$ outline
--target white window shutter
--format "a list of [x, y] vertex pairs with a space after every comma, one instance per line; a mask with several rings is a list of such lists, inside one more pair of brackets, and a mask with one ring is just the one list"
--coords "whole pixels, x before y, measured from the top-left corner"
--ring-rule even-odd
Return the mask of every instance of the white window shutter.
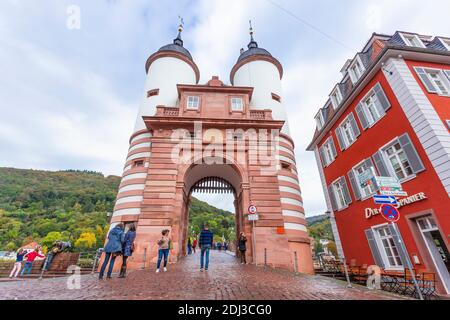
[[327, 165], [326, 156], [325, 158], [324, 152], [324, 148], [323, 146], [319, 148], [319, 153], [322, 165], [322, 167], [326, 167]]
[[340, 125], [336, 130], [336, 134], [341, 151], [342, 151], [346, 149], [346, 147], [342, 134]]
[[365, 114], [361, 103], [359, 103], [356, 108], [356, 112], [359, 119], [361, 123], [363, 130], [366, 130], [369, 126], [369, 124]]
[[358, 126], [354, 116], [352, 112], [349, 117], [351, 125], [351, 126], [356, 139], [360, 134], [361, 134]]
[[333, 137], [332, 136], [329, 138], [329, 142], [333, 153], [333, 158], [335, 159], [337, 156], [337, 151], [335, 146]]
[[380, 113], [381, 114], [385, 113], [391, 106], [391, 104], [388, 99], [380, 83], [377, 83], [374, 88], [374, 89], [378, 102], [380, 105], [382, 109]]

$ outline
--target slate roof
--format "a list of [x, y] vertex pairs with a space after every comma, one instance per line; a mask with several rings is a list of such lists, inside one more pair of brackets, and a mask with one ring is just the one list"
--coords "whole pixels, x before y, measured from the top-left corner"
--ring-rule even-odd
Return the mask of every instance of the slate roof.
[[162, 47], [157, 51], [159, 52], [166, 51], [170, 51], [179, 53], [185, 56], [191, 61], [193, 62], [193, 59], [190, 53], [187, 49], [183, 47], [183, 41], [181, 38], [180, 32], [175, 40], [174, 38], [172, 45], [171, 43]]
[[266, 49], [260, 48], [258, 46], [257, 42], [253, 40], [253, 36], [250, 42], [247, 47], [249, 49], [241, 53], [237, 61], [237, 63], [238, 63], [248, 57], [255, 55], [261, 55], [272, 56]]

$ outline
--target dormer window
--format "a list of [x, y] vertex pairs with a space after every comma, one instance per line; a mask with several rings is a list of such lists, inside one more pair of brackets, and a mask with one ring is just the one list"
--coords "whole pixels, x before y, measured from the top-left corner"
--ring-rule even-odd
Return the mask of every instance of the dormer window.
[[450, 39], [447, 39], [439, 38], [440, 41], [447, 50], [450, 51]]
[[336, 87], [331, 94], [330, 97], [334, 109], [335, 109], [339, 106], [343, 99], [342, 94], [341, 94], [339, 86], [336, 86]]
[[200, 101], [200, 97], [198, 96], [188, 96], [187, 101], [187, 109], [193, 110], [197, 110], [199, 109]]
[[322, 110], [321, 108], [315, 118], [318, 131], [319, 130], [321, 130], [323, 128], [324, 124], [324, 120], [322, 112]]
[[240, 98], [235, 97], [231, 98], [231, 111], [243, 111], [243, 99], [241, 98]]
[[406, 45], [412, 47], [425, 48], [425, 46], [422, 41], [417, 35], [411, 34], [401, 34], [402, 37]]
[[357, 56], [352, 63], [349, 68], [349, 72], [352, 83], [354, 84], [360, 79], [363, 74], [365, 70], [365, 69], [359, 56]]

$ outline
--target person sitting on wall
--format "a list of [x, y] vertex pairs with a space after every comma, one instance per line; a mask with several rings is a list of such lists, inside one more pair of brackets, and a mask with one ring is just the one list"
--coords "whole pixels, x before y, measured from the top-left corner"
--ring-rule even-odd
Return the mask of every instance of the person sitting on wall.
[[49, 253], [48, 253], [46, 262], [44, 266], [44, 271], [48, 271], [54, 258], [57, 254], [61, 253], [71, 248], [71, 243], [69, 242], [65, 242], [58, 240], [53, 244], [52, 248]]

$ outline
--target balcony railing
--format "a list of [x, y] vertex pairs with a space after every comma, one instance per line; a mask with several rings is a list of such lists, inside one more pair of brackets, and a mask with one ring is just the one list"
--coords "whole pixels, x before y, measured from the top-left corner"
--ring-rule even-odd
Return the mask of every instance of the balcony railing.
[[[243, 118], [258, 120], [272, 120], [272, 111], [268, 109], [263, 109], [265, 110], [249, 110], [249, 112], [247, 115], [243, 114]], [[161, 105], [156, 106], [156, 116], [160, 116], [177, 117], [182, 115], [179, 108], [177, 107], [169, 107]]]

